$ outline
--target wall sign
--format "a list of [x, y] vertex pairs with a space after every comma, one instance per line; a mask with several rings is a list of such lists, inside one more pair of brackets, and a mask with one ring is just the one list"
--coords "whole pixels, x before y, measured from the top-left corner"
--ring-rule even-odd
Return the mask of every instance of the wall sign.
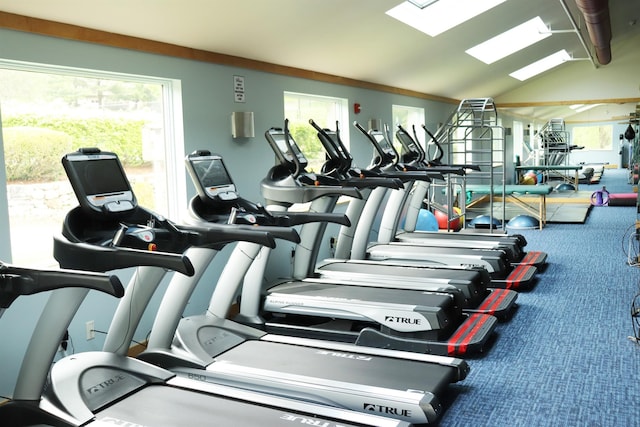
[[245, 103], [245, 81], [243, 76], [233, 75], [234, 97], [234, 101], [237, 103]]

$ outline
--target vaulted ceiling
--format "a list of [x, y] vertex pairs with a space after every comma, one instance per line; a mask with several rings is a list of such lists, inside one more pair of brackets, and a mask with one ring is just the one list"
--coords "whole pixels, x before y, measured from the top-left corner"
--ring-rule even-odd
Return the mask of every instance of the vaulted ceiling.
[[[640, 97], [640, 0], [611, 0], [608, 5], [611, 28], [611, 61], [604, 66], [597, 60], [583, 17], [574, 0], [508, 0], [479, 16], [433, 38], [384, 13], [402, 2], [398, 0], [58, 0], [32, 0], [26, 1], [0, 0], [0, 11], [105, 31], [334, 75], [455, 100], [479, 97], [493, 97], [498, 107], [515, 114], [544, 121], [556, 117], [571, 121], [623, 120], [636, 109]], [[510, 56], [488, 65], [468, 55], [465, 50], [536, 16], [540, 16], [552, 32], [552, 36]], [[574, 59], [525, 82], [510, 77], [509, 73], [560, 49], [566, 49]], [[569, 104], [603, 104], [582, 113], [576, 113]], [[578, 0], [600, 3], [607, 5], [607, 0]]]

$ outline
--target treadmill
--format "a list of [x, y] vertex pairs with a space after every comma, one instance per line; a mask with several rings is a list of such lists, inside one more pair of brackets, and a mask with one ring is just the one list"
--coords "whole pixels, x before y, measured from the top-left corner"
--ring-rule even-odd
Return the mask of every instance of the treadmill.
[[[426, 291], [448, 292], [452, 290], [461, 292], [464, 298], [459, 303], [465, 313], [478, 313], [491, 314], [501, 319], [508, 319], [514, 310], [517, 295], [513, 290], [492, 289], [489, 276], [485, 269], [480, 267], [437, 266], [406, 266], [376, 261], [346, 259], [349, 255], [340, 253], [340, 248], [336, 247], [336, 258], [320, 262], [320, 268], [316, 270], [316, 262], [323, 236], [325, 223], [305, 224], [301, 232], [301, 243], [295, 253], [293, 278], [299, 279], [334, 282], [399, 289], [415, 289]], [[310, 119], [310, 124], [316, 129], [318, 138], [326, 150], [328, 160], [322, 168], [345, 185], [357, 185], [363, 195], [385, 186], [380, 185], [381, 180], [388, 180], [387, 176], [395, 176], [406, 179], [409, 174], [405, 169], [397, 173], [383, 172], [374, 166], [368, 169], [355, 168], [352, 164], [353, 159], [339, 137], [338, 122], [335, 130], [323, 129]], [[331, 211], [336, 207], [337, 198], [325, 197], [313, 202], [313, 211]], [[446, 173], [455, 172], [458, 168], [438, 167], [433, 172]], [[322, 269], [322, 264], [332, 263], [331, 269]], [[419, 172], [411, 174], [419, 178], [426, 174]], [[396, 189], [404, 189], [401, 179]], [[352, 199], [349, 204], [362, 202], [358, 199]], [[358, 218], [348, 218], [353, 222], [357, 222]], [[274, 193], [271, 197], [279, 197]]]
[[[123, 350], [86, 352], [66, 357], [55, 363], [49, 373], [49, 384], [43, 392], [49, 369], [61, 338], [87, 293], [87, 289], [61, 289], [53, 292], [42, 313], [26, 353], [16, 388], [16, 399], [37, 402], [39, 408], [60, 418], [72, 426], [138, 425], [164, 427], [184, 426], [239, 425], [254, 426], [260, 424], [284, 426], [292, 424], [368, 426], [373, 425], [408, 425], [405, 421], [308, 402], [180, 377], [169, 371], [122, 354]], [[103, 271], [140, 266], [174, 270], [175, 274], [193, 275], [194, 271], [190, 260], [176, 250], [188, 241], [213, 245], [228, 240], [229, 236], [219, 227], [214, 226], [198, 231], [181, 229], [166, 219], [138, 205], [117, 156], [95, 149], [86, 149], [64, 156], [63, 164], [81, 205], [65, 217], [62, 234], [54, 237], [54, 255], [61, 265], [72, 264], [88, 270]], [[147, 277], [137, 271], [124, 296], [146, 286]]]
[[[529, 289], [535, 282], [536, 267], [532, 265], [520, 264], [513, 267], [504, 251], [473, 248], [442, 247], [432, 248], [407, 244], [399, 242], [379, 243], [369, 243], [369, 237], [377, 214], [380, 210], [387, 192], [385, 189], [375, 189], [364, 203], [349, 203], [347, 214], [351, 219], [358, 218], [355, 232], [344, 227], [340, 230], [336, 252], [341, 258], [364, 259], [404, 265], [451, 265], [484, 267], [491, 276], [491, 287], [513, 289]], [[367, 131], [355, 122], [356, 126], [374, 147], [376, 154], [373, 162], [383, 169], [395, 169], [398, 163], [398, 154], [382, 131], [375, 130]], [[323, 272], [332, 268], [332, 262], [318, 267], [318, 271]]]
[[[20, 297], [58, 289], [77, 287], [96, 290], [115, 297], [121, 297], [125, 291], [117, 276], [108, 276], [103, 274], [80, 272], [69, 270], [47, 270], [24, 268], [15, 266], [0, 262], [0, 318], [16, 299]], [[0, 419], [4, 425], [16, 427], [40, 425], [45, 426], [65, 427], [70, 425], [62, 419], [42, 410], [39, 406], [39, 395], [34, 399], [26, 399], [18, 393], [13, 399], [0, 405]]]
[[[526, 241], [523, 235], [500, 234], [425, 232], [415, 232], [415, 226], [419, 211], [430, 187], [417, 180], [412, 189], [412, 194], [404, 199], [408, 199], [399, 203], [388, 203], [383, 216], [378, 237], [378, 242], [386, 242], [397, 241], [435, 247], [444, 246], [503, 250], [507, 255], [511, 264], [529, 264], [541, 268], [546, 262], [547, 254], [539, 251], [523, 252]], [[402, 159], [404, 163], [421, 164], [427, 168], [439, 168], [439, 161], [434, 164], [427, 161], [425, 152], [416, 141], [417, 137], [414, 126], [413, 131], [415, 139], [399, 124], [395, 134], [402, 147]], [[413, 232], [404, 231], [396, 234], [398, 227], [398, 220], [401, 216], [403, 207], [406, 208], [405, 230], [413, 230]], [[423, 127], [427, 133], [429, 130]]]
[[[297, 277], [270, 287], [263, 298], [262, 288], [268, 249], [263, 247], [261, 256], [255, 259], [246, 274], [239, 272], [240, 278], [244, 277], [238, 321], [262, 328], [269, 332], [297, 337], [311, 337], [361, 345], [369, 337], [376, 341], [375, 347], [444, 355], [472, 354], [482, 351], [489, 341], [497, 319], [493, 316], [479, 313], [462, 313], [461, 306], [465, 295], [444, 278], [430, 278], [430, 285], [416, 283], [413, 287], [400, 286], [398, 278], [386, 277], [397, 283], [385, 286], [365, 280], [317, 280], [313, 278]], [[306, 173], [306, 159], [288, 133], [286, 123], [284, 129], [272, 128], [264, 134], [279, 159], [262, 183], [262, 191], [269, 202], [267, 208], [271, 211], [282, 211], [295, 203], [311, 201], [307, 195], [315, 190], [314, 182], [323, 175]], [[310, 211], [319, 212], [314, 206], [321, 199], [337, 197], [345, 190], [338, 181], [334, 179], [334, 193], [313, 199]], [[216, 290], [227, 289], [226, 294], [234, 294], [241, 285], [240, 280], [218, 283]], [[228, 299], [221, 308], [215, 305], [218, 300], [214, 294], [209, 309], [220, 314], [228, 311]], [[302, 238], [295, 250], [296, 254], [314, 249]], [[302, 233], [309, 228], [313, 224], [304, 224]], [[235, 268], [235, 263], [229, 263], [230, 268]], [[499, 298], [493, 304], [500, 305]]]
[[[194, 392], [211, 387], [273, 398], [296, 402], [287, 407], [300, 408], [308, 404], [330, 410], [344, 410], [385, 416], [407, 423], [427, 423], [437, 418], [442, 409], [439, 400], [450, 384], [464, 378], [469, 370], [465, 361], [456, 358], [411, 354], [380, 349], [368, 349], [316, 340], [299, 340], [269, 335], [260, 330], [237, 324], [222, 317], [202, 316], [202, 323], [194, 316], [182, 319], [180, 323], [195, 329], [193, 334], [206, 351], [206, 357], [193, 353], [184, 358], [185, 351], [179, 348], [176, 353], [166, 352], [158, 357], [174, 367], [170, 372], [172, 383], [186, 381], [182, 388], [190, 388]], [[160, 256], [171, 260], [187, 247], [210, 246], [202, 236], [209, 229], [221, 228], [215, 224], [196, 226], [176, 225], [138, 206], [115, 154], [96, 151], [86, 151], [66, 155], [62, 161], [79, 200], [85, 200], [64, 227], [64, 239], [56, 239], [55, 256], [60, 262], [76, 264], [76, 268], [101, 269], [94, 254], [107, 248], [141, 252], [155, 259]], [[96, 356], [86, 355], [86, 365], [72, 370], [75, 377], [63, 383], [73, 384], [77, 392], [68, 397], [75, 402], [86, 398], [77, 386], [78, 377], [87, 378], [85, 366], [104, 365], [103, 359], [121, 360], [128, 347], [128, 332], [137, 329], [139, 316], [131, 314], [119, 329], [127, 329], [119, 334], [111, 326], [103, 352]], [[143, 310], [148, 301], [145, 288], [156, 287], [162, 276], [139, 266], [116, 313], [116, 318], [125, 318], [120, 313], [134, 307], [136, 311]], [[118, 183], [105, 193], [103, 187], [97, 193], [104, 196], [96, 198], [90, 188], [96, 176], [109, 176]], [[64, 375], [70, 365], [79, 363], [77, 358], [68, 361], [55, 371], [54, 384]], [[183, 256], [189, 267], [179, 269], [187, 276], [204, 267]], [[88, 206], [94, 199], [109, 205], [105, 208]], [[159, 263], [148, 265], [143, 257], [137, 265], [157, 267]], [[247, 228], [242, 225], [226, 224], [224, 228]], [[55, 399], [68, 398], [66, 393], [62, 392]], [[313, 185], [322, 195], [323, 185]], [[189, 421], [172, 425], [195, 425]], [[245, 409], [246, 415], [253, 415], [253, 409]], [[256, 240], [253, 244], [264, 246], [264, 242]], [[159, 366], [160, 360], [147, 359]], [[249, 226], [259, 232], [262, 226]], [[146, 249], [149, 244], [153, 245], [153, 252]], [[187, 403], [176, 397], [175, 402]], [[68, 387], [60, 385], [57, 389], [62, 390]], [[173, 268], [165, 259], [166, 267]]]

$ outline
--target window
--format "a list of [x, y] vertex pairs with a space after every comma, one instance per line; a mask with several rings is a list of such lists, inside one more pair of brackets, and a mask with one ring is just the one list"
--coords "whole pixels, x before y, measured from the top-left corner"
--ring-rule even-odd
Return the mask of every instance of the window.
[[613, 125], [600, 125], [598, 126], [581, 126], [573, 128], [572, 137], [572, 144], [585, 147], [585, 150], [605, 150], [610, 151], [613, 147]]
[[465, 52], [487, 64], [491, 64], [548, 37], [552, 34], [540, 17], [536, 17], [467, 50]]
[[347, 148], [349, 147], [348, 116], [348, 100], [346, 99], [298, 93], [284, 92], [284, 117], [289, 120], [289, 131], [309, 162], [308, 171], [319, 172], [325, 160], [325, 152], [316, 135], [316, 131], [309, 123], [310, 118], [323, 128], [335, 129], [337, 121], [341, 130], [340, 136]]
[[386, 14], [433, 37], [438, 35], [465, 22], [506, 1], [507, 0], [486, 0], [482, 1], [474, 0], [442, 0], [438, 1], [424, 2], [424, 6], [415, 1], [410, 1], [404, 2], [387, 11]]
[[60, 164], [61, 155], [82, 147], [95, 147], [118, 154], [126, 170], [140, 204], [172, 218], [180, 217], [180, 200], [185, 200], [184, 173], [179, 167], [184, 150], [182, 140], [181, 114], [173, 114], [180, 107], [179, 82], [162, 79], [5, 61], [0, 61], [0, 99], [9, 210], [12, 263], [44, 267], [55, 265], [52, 254], [52, 235], [60, 230], [64, 215], [78, 203]]
[[549, 70], [571, 60], [571, 57], [565, 49], [563, 49], [545, 57], [513, 72], [508, 75], [514, 78], [523, 81]]

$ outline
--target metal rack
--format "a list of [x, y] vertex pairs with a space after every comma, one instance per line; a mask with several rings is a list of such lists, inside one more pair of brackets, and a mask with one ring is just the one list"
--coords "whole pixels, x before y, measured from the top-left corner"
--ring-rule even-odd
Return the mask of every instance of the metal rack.
[[568, 165], [571, 148], [570, 139], [570, 133], [565, 130], [565, 123], [563, 119], [555, 118], [557, 119], [550, 119], [541, 129], [537, 135], [537, 141], [542, 156], [539, 164], [547, 166], [558, 165]]
[[[500, 204], [501, 212], [497, 212], [497, 208], [494, 202], [494, 192], [504, 196], [506, 183], [504, 130], [498, 123], [498, 118], [495, 104], [492, 98], [463, 99], [456, 110], [445, 125], [442, 131], [445, 137], [443, 147], [447, 147], [448, 163], [463, 165], [475, 166], [478, 170], [468, 169], [465, 178], [461, 183], [461, 188], [455, 191], [464, 202], [457, 201], [462, 215], [471, 211], [482, 202], [489, 201], [488, 226], [489, 230], [494, 230], [494, 224], [500, 223], [499, 228], [504, 231], [506, 214], [504, 202]], [[466, 190], [469, 185], [482, 185], [489, 189], [489, 193], [481, 196]]]

